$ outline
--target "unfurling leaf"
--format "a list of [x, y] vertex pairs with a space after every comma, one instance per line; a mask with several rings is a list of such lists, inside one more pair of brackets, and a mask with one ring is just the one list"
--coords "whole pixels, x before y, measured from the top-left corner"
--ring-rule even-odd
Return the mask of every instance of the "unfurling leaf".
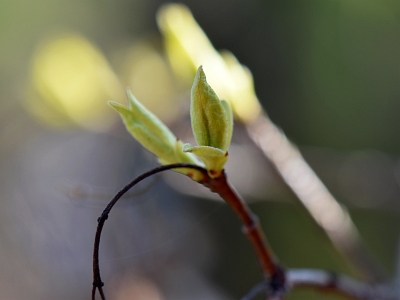
[[[120, 115], [127, 129], [136, 140], [140, 143], [148, 150], [157, 156], [160, 163], [162, 164], [185, 163], [200, 164], [194, 155], [190, 153], [186, 153], [182, 151], [182, 143], [157, 116], [156, 116], [144, 107], [132, 94], [128, 89], [127, 91], [127, 95], [129, 103], [128, 108], [122, 105], [114, 102], [109, 103]], [[177, 171], [191, 176], [195, 180], [199, 180], [203, 177], [199, 171], [190, 169], [177, 169]]]

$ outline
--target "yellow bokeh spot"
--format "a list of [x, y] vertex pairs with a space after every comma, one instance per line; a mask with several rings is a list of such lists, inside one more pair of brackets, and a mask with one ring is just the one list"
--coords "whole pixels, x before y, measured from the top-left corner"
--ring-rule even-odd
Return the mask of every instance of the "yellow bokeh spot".
[[118, 101], [124, 99], [123, 90], [105, 58], [100, 51], [82, 36], [70, 34], [56, 37], [42, 44], [36, 52], [33, 58], [31, 77], [31, 94], [28, 100], [29, 107], [34, 114], [43, 120], [54, 125], [62, 125], [74, 123], [90, 129], [101, 130], [108, 127], [115, 116], [108, 106], [107, 101], [111, 99]]
[[128, 50], [122, 64], [123, 68], [122, 72], [125, 84], [129, 86], [136, 98], [140, 100], [147, 108], [165, 122], [174, 121], [182, 110], [182, 101], [188, 101], [189, 98], [179, 97], [179, 90], [177, 82], [174, 81], [174, 77], [169, 67], [167, 62], [159, 51], [154, 47], [149, 40], [143, 40], [138, 42]]

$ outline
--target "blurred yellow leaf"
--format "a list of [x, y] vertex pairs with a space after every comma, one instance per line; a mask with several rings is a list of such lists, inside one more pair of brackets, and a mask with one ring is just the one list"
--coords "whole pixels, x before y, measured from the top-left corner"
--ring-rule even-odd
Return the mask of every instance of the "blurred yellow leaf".
[[121, 77], [124, 78], [124, 83], [128, 85], [137, 98], [151, 111], [155, 114], [162, 120], [167, 123], [176, 119], [178, 115], [182, 112], [182, 100], [187, 101], [187, 99], [179, 95], [180, 91], [178, 82], [174, 79], [174, 75], [171, 71], [168, 63], [163, 56], [151, 42], [152, 41], [146, 39], [136, 42], [134, 46], [127, 50], [122, 60], [122, 64]]
[[74, 34], [64, 35], [54, 37], [40, 45], [34, 55], [31, 73], [31, 94], [28, 99], [28, 106], [33, 113], [44, 121], [53, 125], [63, 125], [75, 123], [89, 129], [100, 130], [107, 128], [111, 123], [114, 117], [107, 104], [110, 99], [118, 100], [124, 98], [119, 82], [102, 53], [84, 37]]
[[261, 111], [261, 107], [255, 94], [253, 86], [253, 81], [250, 72], [235, 59], [232, 54], [224, 58], [212, 45], [206, 35], [194, 19], [190, 11], [186, 6], [179, 4], [167, 4], [160, 9], [158, 15], [158, 22], [160, 29], [164, 35], [166, 50], [172, 66], [177, 74], [189, 81], [194, 75], [201, 64], [207, 74], [208, 83], [213, 87], [220, 98], [228, 101], [232, 106], [235, 116], [244, 122], [249, 122], [257, 118]]

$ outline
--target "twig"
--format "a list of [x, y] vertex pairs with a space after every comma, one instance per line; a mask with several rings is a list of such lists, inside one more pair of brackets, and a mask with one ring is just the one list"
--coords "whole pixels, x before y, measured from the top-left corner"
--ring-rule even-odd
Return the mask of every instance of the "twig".
[[340, 275], [329, 271], [312, 269], [291, 269], [286, 272], [286, 275], [288, 290], [303, 287], [310, 287], [319, 289], [347, 297], [351, 299], [366, 300], [400, 300], [399, 293], [398, 293], [394, 286], [390, 285], [376, 284], [377, 285], [368, 284], [345, 275]]
[[282, 291], [285, 284], [285, 278], [284, 273], [270, 247], [259, 224], [258, 217], [253, 214], [248, 206], [232, 186], [228, 182], [225, 172], [222, 172], [221, 176], [214, 178], [207, 177], [203, 185], [207, 186], [210, 190], [220, 195], [231, 207], [239, 218], [243, 226], [243, 231], [247, 236], [256, 252], [266, 281], [271, 283], [272, 289], [276, 292]]
[[246, 126], [248, 132], [253, 141], [257, 144], [264, 154], [274, 165], [284, 180], [296, 195], [311, 216], [325, 233], [335, 247], [347, 260], [363, 278], [369, 281], [376, 281], [386, 277], [386, 272], [370, 253], [362, 242], [358, 231], [349, 214], [338, 202], [329, 191], [307, 163], [297, 148], [290, 142], [282, 131], [265, 115], [260, 115], [256, 120]]
[[139, 176], [132, 181], [119, 191], [109, 203], [106, 207], [101, 215], [98, 219], [98, 224], [95, 237], [93, 255], [93, 279], [92, 296], [92, 300], [96, 299], [95, 298], [97, 288], [98, 289], [102, 300], [105, 300], [105, 296], [102, 288], [104, 284], [101, 279], [99, 263], [99, 248], [101, 235], [104, 224], [107, 219], [109, 214], [113, 207], [122, 196], [126, 193], [134, 186], [143, 180], [153, 175], [167, 170], [179, 168], [189, 168], [196, 169], [204, 173], [205, 176], [207, 176], [207, 171], [203, 168], [195, 165], [189, 164], [180, 163], [178, 164], [174, 164], [162, 166], [153, 169]]

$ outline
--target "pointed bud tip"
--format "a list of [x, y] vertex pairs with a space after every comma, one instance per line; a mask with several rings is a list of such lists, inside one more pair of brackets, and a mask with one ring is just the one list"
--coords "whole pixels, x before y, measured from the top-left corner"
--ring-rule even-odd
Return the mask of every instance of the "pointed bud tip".
[[126, 110], [127, 108], [119, 103], [118, 103], [114, 101], [108, 101], [108, 105], [112, 106], [111, 107], [119, 112], [122, 110]]
[[196, 73], [196, 78], [200, 79], [200, 78], [204, 80], [206, 79], [206, 76], [202, 65], [200, 65]]
[[127, 95], [129, 95], [127, 96], [132, 95], [131, 89], [128, 87], [125, 89], [126, 96]]

